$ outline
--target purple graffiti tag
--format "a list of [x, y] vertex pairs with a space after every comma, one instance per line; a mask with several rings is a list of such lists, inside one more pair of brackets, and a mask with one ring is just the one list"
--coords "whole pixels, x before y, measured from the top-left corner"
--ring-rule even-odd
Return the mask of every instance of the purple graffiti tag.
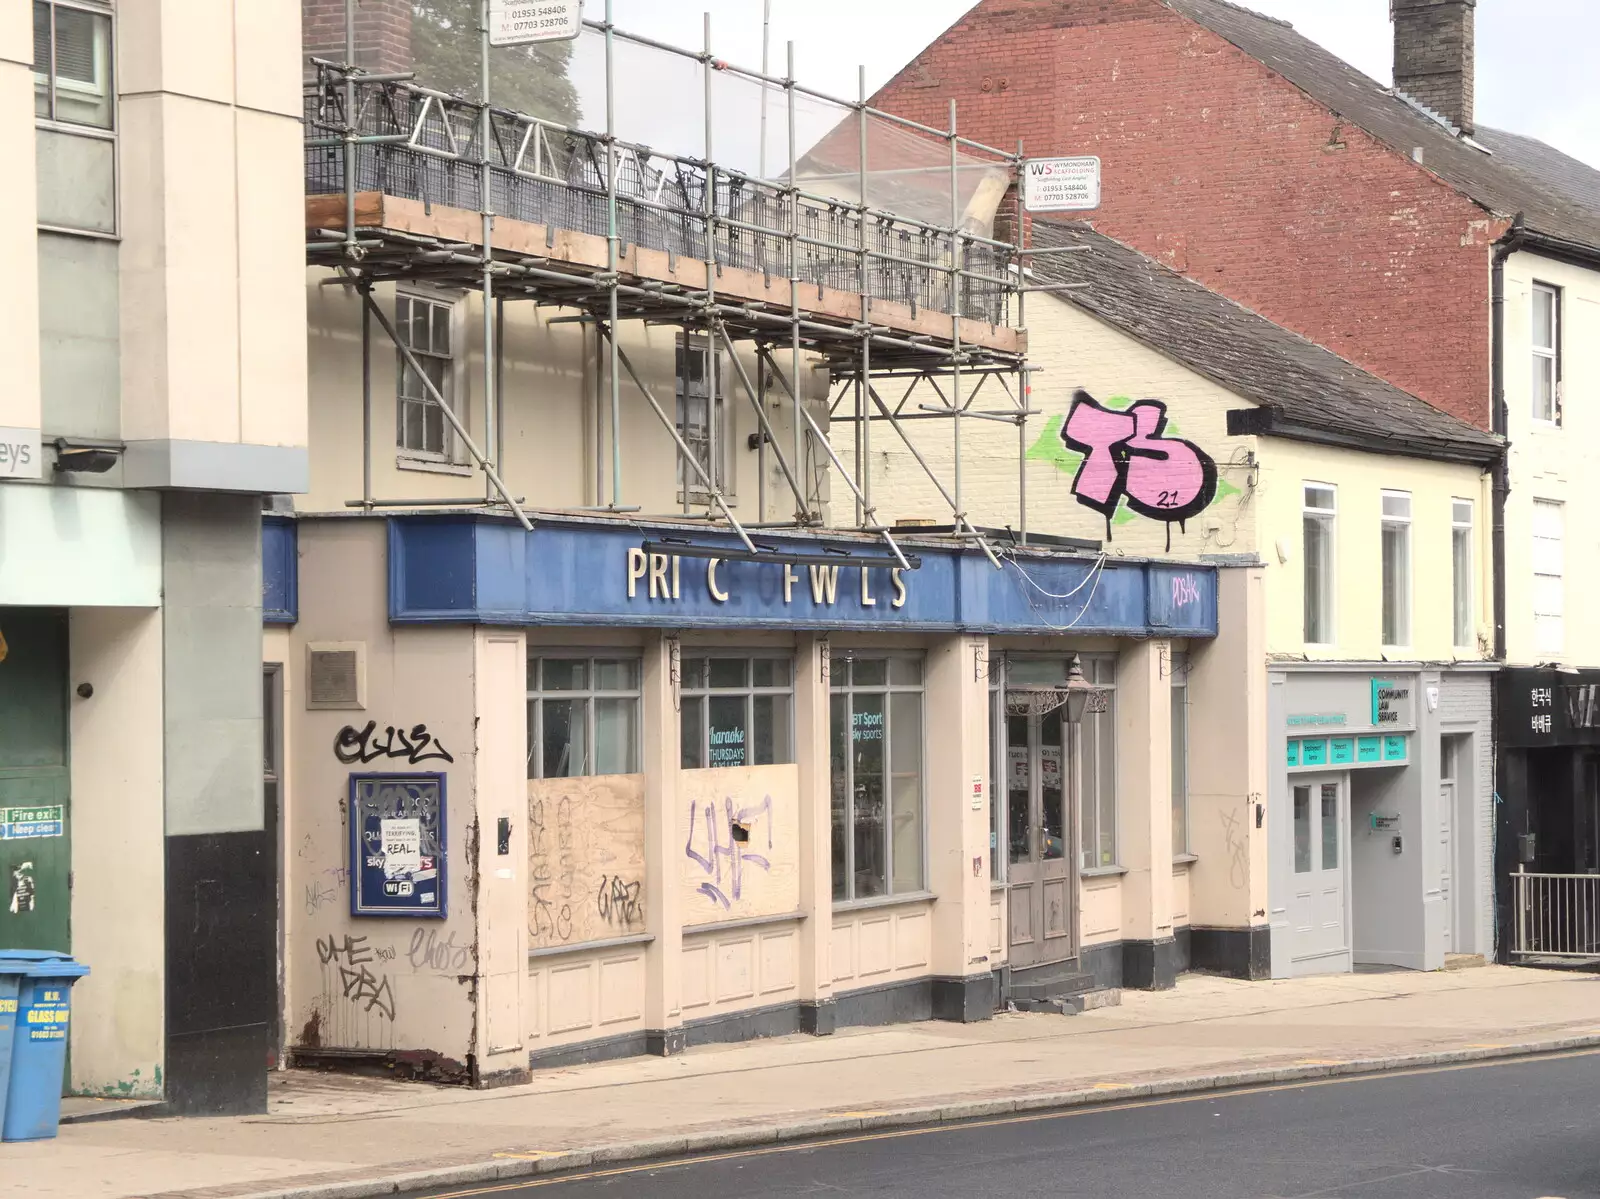
[[1186, 440], [1163, 436], [1167, 423], [1165, 403], [1151, 399], [1138, 401], [1122, 412], [1102, 406], [1084, 390], [1078, 390], [1060, 433], [1064, 445], [1084, 455], [1071, 489], [1078, 501], [1105, 516], [1107, 541], [1111, 539], [1111, 520], [1123, 499], [1135, 513], [1167, 523], [1167, 547], [1170, 551], [1170, 525], [1175, 522], [1182, 528], [1186, 520], [1204, 510], [1215, 498], [1217, 483], [1216, 464], [1201, 448]]
[[[725, 797], [720, 814], [715, 803], [707, 800], [702, 809], [691, 800], [689, 836], [685, 846], [685, 856], [696, 863], [709, 878], [698, 886], [697, 891], [726, 909], [742, 897], [743, 869], [748, 865], [771, 872], [770, 856], [751, 851], [751, 835], [758, 818], [764, 818], [766, 851], [773, 847], [772, 800], [769, 794], [760, 804], [736, 808], [733, 797]], [[702, 841], [701, 815], [704, 819]]]
[[1200, 601], [1200, 593], [1197, 581], [1191, 576], [1174, 576], [1171, 581], [1172, 589], [1172, 603], [1175, 608], [1181, 608]]

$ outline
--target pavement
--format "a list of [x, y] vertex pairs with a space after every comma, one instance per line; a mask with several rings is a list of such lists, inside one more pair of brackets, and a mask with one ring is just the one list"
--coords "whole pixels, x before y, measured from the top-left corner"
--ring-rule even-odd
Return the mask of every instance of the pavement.
[[0, 1146], [0, 1173], [8, 1192], [55, 1199], [343, 1199], [880, 1128], [1112, 1102], [1131, 1098], [1600, 1046], [1600, 975], [1490, 966], [1457, 971], [1368, 973], [1254, 983], [1190, 974], [1168, 993], [1123, 992], [1122, 1004], [1073, 1016], [1015, 1012], [970, 1025], [933, 1022], [697, 1048], [672, 1058], [638, 1058], [538, 1073], [528, 1086], [485, 1092], [291, 1071], [273, 1075], [269, 1113], [249, 1118], [109, 1120], [67, 1125], [56, 1141]]

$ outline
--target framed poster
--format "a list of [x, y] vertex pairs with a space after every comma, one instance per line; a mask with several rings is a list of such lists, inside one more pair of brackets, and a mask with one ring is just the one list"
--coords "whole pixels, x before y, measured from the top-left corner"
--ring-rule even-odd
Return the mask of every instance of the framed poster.
[[410, 918], [446, 917], [446, 779], [442, 773], [354, 773], [349, 776], [349, 872], [352, 916], [400, 916]]

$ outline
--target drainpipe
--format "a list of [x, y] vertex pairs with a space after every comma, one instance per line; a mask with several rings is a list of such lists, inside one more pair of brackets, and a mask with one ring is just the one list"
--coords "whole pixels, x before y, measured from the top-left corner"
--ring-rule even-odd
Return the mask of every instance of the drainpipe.
[[[1494, 863], [1492, 881], [1495, 903], [1495, 960], [1507, 962], [1514, 916], [1511, 873], [1515, 864], [1516, 826], [1526, 821], [1525, 810], [1511, 811], [1513, 804], [1499, 802], [1502, 795], [1510, 796], [1498, 742], [1495, 748], [1494, 776], [1496, 784]], [[1505, 396], [1504, 262], [1524, 243], [1523, 220], [1520, 214], [1493, 251], [1491, 277], [1491, 430], [1505, 438], [1508, 434], [1508, 411]], [[1508, 447], [1503, 447], [1492, 469], [1492, 533], [1494, 656], [1503, 670], [1506, 662], [1505, 510], [1509, 489]], [[1499, 736], [1502, 680], [1498, 679], [1491, 690], [1491, 736]]]
[[[1524, 238], [1523, 220], [1520, 213], [1506, 234], [1496, 245], [1492, 260], [1491, 285], [1491, 373], [1492, 379], [1491, 430], [1503, 437], [1508, 437], [1508, 412], [1505, 395], [1504, 269], [1506, 260], [1522, 246]], [[1493, 469], [1492, 492], [1492, 535], [1494, 658], [1502, 664], [1506, 659], [1505, 506], [1510, 491], [1508, 457], [1508, 447], [1504, 447]]]

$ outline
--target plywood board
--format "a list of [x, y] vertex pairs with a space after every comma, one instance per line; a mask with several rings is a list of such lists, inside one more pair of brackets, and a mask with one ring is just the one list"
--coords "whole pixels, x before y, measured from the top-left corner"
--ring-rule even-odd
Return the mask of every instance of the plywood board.
[[799, 909], [798, 842], [798, 766], [786, 765], [685, 770], [680, 774], [678, 792], [678, 844], [682, 846], [683, 925], [687, 928], [710, 923], [787, 914]]
[[553, 948], [644, 933], [645, 783], [641, 774], [528, 781], [529, 893], [528, 921], [531, 949]]

